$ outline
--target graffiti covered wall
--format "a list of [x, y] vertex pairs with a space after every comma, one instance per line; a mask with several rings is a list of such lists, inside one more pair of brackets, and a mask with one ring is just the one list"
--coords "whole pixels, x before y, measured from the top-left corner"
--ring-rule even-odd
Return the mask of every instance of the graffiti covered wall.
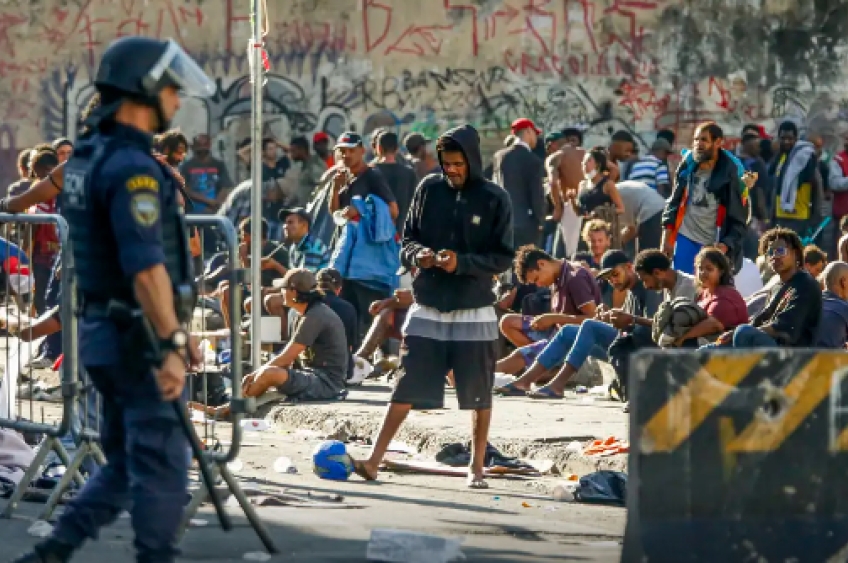
[[[816, 130], [835, 143], [848, 128], [848, 70], [842, 63], [848, 43], [848, 0], [426, 0], [270, 0], [267, 45], [272, 68], [267, 80], [265, 109], [266, 131], [282, 139], [323, 130], [335, 136], [348, 127], [366, 133], [379, 126], [434, 135], [456, 123], [471, 122], [482, 132], [487, 150], [498, 146], [511, 120], [529, 115], [546, 129], [576, 124], [587, 129], [587, 143], [605, 143], [613, 130], [628, 129], [648, 145], [659, 128], [672, 128], [685, 144], [696, 122], [716, 119], [732, 137], [745, 122], [760, 122], [773, 133], [781, 120], [792, 119], [807, 130]], [[17, 150], [60, 136], [74, 137], [79, 114], [93, 92], [91, 80], [100, 52], [116, 37], [139, 34], [178, 39], [218, 82], [218, 91], [212, 100], [186, 100], [177, 122], [189, 136], [203, 132], [213, 135], [215, 149], [235, 171], [234, 146], [248, 135], [250, 100], [246, 52], [249, 33], [249, 0], [3, 0], [0, 13], [0, 180], [12, 180]]]

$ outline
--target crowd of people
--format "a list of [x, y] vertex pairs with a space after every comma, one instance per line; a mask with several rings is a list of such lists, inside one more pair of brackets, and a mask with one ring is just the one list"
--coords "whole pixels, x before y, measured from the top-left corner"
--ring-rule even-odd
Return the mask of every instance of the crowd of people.
[[[395, 368], [399, 374], [383, 429], [370, 458], [355, 465], [359, 475], [375, 479], [381, 456], [409, 409], [441, 407], [446, 386], [455, 388], [461, 408], [474, 411], [475, 456], [484, 453], [493, 396], [559, 400], [590, 357], [610, 363], [617, 377], [609, 392], [627, 403], [630, 354], [645, 348], [797, 347], [846, 348], [848, 330], [848, 199], [848, 152], [829, 155], [816, 135], [801, 140], [794, 123], [781, 124], [774, 140], [755, 124], [743, 128], [740, 145], [731, 151], [720, 126], [709, 121], [696, 127], [690, 147], [676, 154], [677, 138], [669, 131], [660, 131], [646, 155], [628, 131], [614, 132], [608, 146], [584, 147], [580, 128], [543, 133], [531, 119], [516, 119], [503, 145], [485, 167], [478, 133], [470, 126], [457, 127], [434, 140], [414, 133], [401, 140], [393, 130], [376, 130], [367, 139], [352, 130], [334, 140], [324, 133], [282, 141], [269, 137], [262, 140], [261, 288], [243, 284], [245, 300], [231, 311], [227, 258], [214, 234], [190, 233], [201, 295], [219, 311], [226, 326], [241, 325], [254, 306], [281, 320], [279, 341], [267, 364], [251, 367], [241, 384], [245, 397], [261, 397], [270, 392], [301, 401], [343, 399], [346, 388]], [[251, 180], [235, 185], [224, 163], [212, 154], [210, 137], [201, 134], [190, 141], [173, 129], [155, 138], [155, 154], [182, 184], [181, 200], [188, 214], [218, 214], [233, 222], [239, 235], [239, 268], [251, 266]], [[54, 213], [63, 182], [61, 167], [74, 149], [71, 140], [59, 139], [22, 151], [18, 162], [21, 179], [9, 187], [3, 210], [21, 211], [36, 202], [35, 213]], [[31, 324], [29, 338], [59, 332], [58, 295], [49, 282], [60, 249], [54, 227], [37, 226], [24, 253], [33, 272], [32, 308], [43, 319]], [[58, 340], [47, 340], [32, 367], [51, 364], [61, 352]], [[483, 488], [482, 459], [474, 459], [468, 485]], [[245, 141], [237, 150], [241, 164], [249, 166], [251, 145]], [[213, 408], [217, 416], [228, 413], [224, 403]], [[494, 385], [494, 373], [512, 376]]]

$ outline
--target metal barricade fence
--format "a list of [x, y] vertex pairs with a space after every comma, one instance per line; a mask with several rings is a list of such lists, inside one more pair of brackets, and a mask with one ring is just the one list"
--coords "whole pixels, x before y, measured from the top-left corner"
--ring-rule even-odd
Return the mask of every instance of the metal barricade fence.
[[[79, 467], [90, 457], [98, 464], [106, 463], [97, 442], [99, 405], [96, 393], [89, 387], [81, 387], [77, 363], [77, 325], [74, 313], [75, 305], [74, 265], [68, 242], [68, 226], [59, 215], [42, 214], [22, 215], [0, 214], [0, 258], [2, 262], [2, 311], [4, 366], [0, 394], [0, 429], [14, 430], [24, 434], [44, 436], [33, 459], [13, 493], [0, 517], [9, 518], [27, 493], [37, 495], [45, 492], [29, 488], [45, 465], [62, 464], [67, 470], [51, 491], [39, 518], [48, 519], [73, 480], [79, 488], [85, 483]], [[35, 367], [44, 368], [34, 356], [41, 343], [58, 329], [61, 331], [62, 358], [58, 384], [48, 388], [36, 381]], [[48, 284], [54, 273], [58, 278], [57, 295], [47, 295]], [[54, 305], [53, 301], [58, 301], [59, 317], [41, 316]], [[27, 381], [20, 385], [25, 367], [31, 368]], [[77, 398], [83, 398], [84, 406], [77, 410]], [[49, 402], [61, 402], [59, 410]], [[75, 452], [69, 456], [68, 446]]]
[[[246, 280], [246, 274], [240, 265], [239, 243], [235, 228], [229, 219], [219, 216], [189, 215], [186, 220], [191, 230], [199, 234], [199, 245], [194, 245], [199, 255], [195, 257], [196, 264], [204, 268], [197, 268], [199, 297], [190, 332], [201, 341], [202, 372], [190, 377], [187, 386], [193, 421], [202, 425], [201, 444], [205, 445], [205, 456], [212, 479], [222, 478], [228, 490], [238, 502], [251, 525], [268, 551], [275, 554], [276, 549], [266, 529], [239, 485], [227, 464], [235, 460], [241, 446], [243, 432], [241, 422], [245, 415], [255, 411], [255, 400], [243, 398], [241, 386], [243, 371], [242, 360], [241, 315], [243, 302], [242, 287]], [[181, 534], [185, 532], [189, 522], [211, 493], [202, 480], [184, 512]], [[222, 407], [226, 408], [229, 427], [229, 445], [215, 433], [220, 428]], [[254, 297], [252, 306], [262, 306], [261, 294]], [[223, 243], [224, 249], [218, 253], [217, 241]], [[226, 392], [228, 379], [230, 391]]]

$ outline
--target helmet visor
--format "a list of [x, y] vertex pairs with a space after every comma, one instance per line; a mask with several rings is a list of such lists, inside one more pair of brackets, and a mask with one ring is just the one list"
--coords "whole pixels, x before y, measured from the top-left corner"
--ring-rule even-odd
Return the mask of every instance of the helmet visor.
[[163, 55], [151, 70], [148, 77], [150, 81], [160, 86], [171, 85], [177, 88], [185, 95], [204, 98], [214, 95], [216, 88], [214, 83], [197, 64], [175, 41], [171, 39]]

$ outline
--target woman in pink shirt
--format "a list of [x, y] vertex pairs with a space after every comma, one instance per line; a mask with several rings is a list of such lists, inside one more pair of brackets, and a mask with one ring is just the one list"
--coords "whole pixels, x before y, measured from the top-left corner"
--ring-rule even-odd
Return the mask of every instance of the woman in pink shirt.
[[733, 275], [731, 265], [723, 252], [715, 247], [703, 247], [696, 257], [695, 264], [698, 287], [697, 304], [706, 311], [708, 317], [693, 327], [675, 343], [679, 346], [685, 341], [694, 340], [700, 337], [705, 337], [710, 340], [726, 331], [732, 330], [737, 326], [748, 322], [746, 303], [740, 294], [733, 285]]

